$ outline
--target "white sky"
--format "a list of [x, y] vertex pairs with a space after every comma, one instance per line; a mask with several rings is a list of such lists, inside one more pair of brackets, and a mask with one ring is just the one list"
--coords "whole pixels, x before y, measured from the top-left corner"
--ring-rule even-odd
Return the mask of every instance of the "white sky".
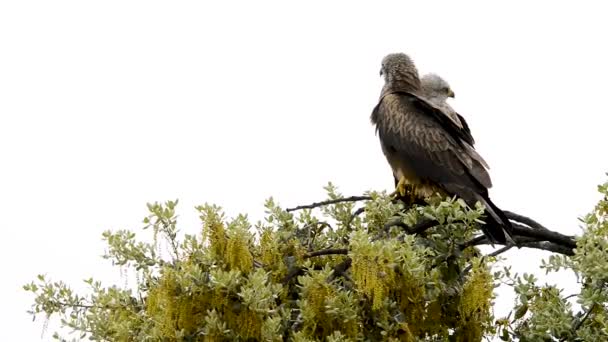
[[[244, 211], [257, 220], [263, 214], [263, 200], [272, 195], [285, 207], [323, 199], [322, 186], [333, 180], [347, 196], [370, 189], [391, 189], [393, 179], [368, 119], [383, 83], [378, 74], [381, 57], [399, 51], [411, 54], [421, 72], [437, 72], [449, 81], [457, 96], [452, 105], [467, 118], [477, 141], [477, 148], [492, 167], [493, 188], [490, 195], [500, 207], [534, 217], [551, 228], [568, 234], [579, 233], [577, 218], [590, 210], [598, 198], [595, 191], [608, 168], [605, 150], [608, 116], [605, 104], [608, 54], [606, 9], [601, 2], [509, 2], [501, 6], [480, 1], [455, 4], [425, 1], [424, 5], [372, 2], [308, 2], [304, 5], [259, 1], [223, 2], [213, 5], [201, 2], [117, 1], [7, 1], [0, 3], [0, 209], [2, 280], [0, 284], [0, 340], [40, 341], [41, 323], [32, 324], [26, 312], [33, 298], [20, 287], [40, 273], [80, 286], [82, 279], [93, 276], [110, 284], [121, 278], [100, 256], [105, 248], [99, 237], [104, 229], [139, 229], [146, 212], [145, 203], [180, 198], [181, 229], [192, 234], [200, 229], [193, 206], [207, 202], [219, 203], [232, 215]], [[516, 271], [535, 271], [543, 253], [524, 249], [506, 254]], [[497, 314], [504, 314], [512, 299], [501, 292]], [[572, 278], [551, 278], [567, 286]], [[42, 339], [50, 340], [52, 329]]]

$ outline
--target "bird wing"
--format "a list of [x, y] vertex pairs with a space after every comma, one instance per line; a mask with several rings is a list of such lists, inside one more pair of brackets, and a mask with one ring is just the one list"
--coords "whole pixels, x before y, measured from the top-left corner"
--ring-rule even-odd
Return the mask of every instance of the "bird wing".
[[510, 223], [502, 211], [491, 202], [488, 196], [488, 188], [491, 184], [489, 175], [483, 167], [475, 167], [466, 149], [468, 142], [464, 131], [460, 129], [441, 111], [415, 95], [403, 92], [385, 94], [374, 109], [371, 119], [375, 124], [383, 149], [389, 152], [392, 159], [398, 159], [398, 165], [404, 165], [418, 178], [429, 181], [443, 188], [447, 193], [458, 196], [472, 206], [479, 200], [484, 205], [489, 216], [490, 225], [481, 228], [493, 241], [504, 242], [511, 229]]
[[[468, 124], [464, 117], [457, 112], [446, 102], [439, 104], [431, 100], [426, 100], [432, 105], [439, 109], [459, 128], [463, 131], [463, 135], [467, 139], [464, 139], [465, 150], [471, 159], [471, 163], [467, 165], [469, 168], [482, 169], [490, 169], [488, 164], [479, 153], [475, 150], [474, 146], [475, 142]], [[489, 176], [484, 184], [489, 189], [492, 185]], [[476, 170], [475, 173], [481, 174], [482, 170]]]
[[392, 151], [396, 157], [403, 159], [414, 174], [439, 184], [460, 184], [482, 192], [487, 192], [487, 188], [491, 187], [491, 182], [488, 172], [482, 167], [478, 167], [467, 151], [467, 145], [473, 138], [459, 127], [440, 109], [414, 94], [403, 92], [387, 93], [381, 100], [372, 113], [372, 121], [376, 122], [376, 129], [385, 148]]
[[[472, 166], [476, 168], [481, 168], [490, 169], [488, 164], [481, 155], [477, 152], [473, 146], [475, 142], [472, 139], [472, 143], [465, 148], [472, 159], [473, 159], [474, 163]], [[457, 117], [460, 122], [463, 129], [472, 137], [472, 134], [469, 126], [465, 118], [455, 111], [448, 105], [447, 105], [453, 112]], [[491, 187], [491, 180], [488, 185], [486, 185], [487, 189]]]
[[471, 146], [473, 146], [475, 142], [472, 137], [472, 134], [469, 126], [465, 118], [458, 113], [454, 111], [454, 112], [458, 118], [464, 130], [470, 135], [471, 135], [472, 141]]

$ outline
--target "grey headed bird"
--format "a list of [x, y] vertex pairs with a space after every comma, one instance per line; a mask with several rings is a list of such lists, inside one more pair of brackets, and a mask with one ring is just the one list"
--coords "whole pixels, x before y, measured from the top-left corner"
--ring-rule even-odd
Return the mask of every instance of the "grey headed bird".
[[466, 131], [471, 136], [472, 144], [468, 145], [467, 148], [471, 155], [486, 168], [489, 169], [489, 165], [473, 147], [475, 142], [468, 124], [464, 117], [455, 111], [447, 101], [450, 98], [454, 98], [455, 94], [447, 81], [446, 81], [438, 75], [433, 73], [425, 74], [421, 79], [421, 95], [434, 105], [438, 107], [458, 126]]

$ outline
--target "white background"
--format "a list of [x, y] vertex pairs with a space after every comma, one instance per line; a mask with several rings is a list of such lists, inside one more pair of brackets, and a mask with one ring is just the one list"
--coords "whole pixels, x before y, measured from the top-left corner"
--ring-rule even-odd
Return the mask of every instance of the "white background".
[[[423, 6], [399, 2], [307, 2], [301, 5], [262, 1], [224, 2], [217, 6], [201, 2], [117, 1], [5, 1], [0, 4], [0, 221], [1, 235], [0, 340], [40, 341], [43, 319], [32, 322], [26, 312], [34, 298], [20, 287], [41, 272], [82, 288], [82, 279], [92, 276], [109, 284], [122, 282], [119, 272], [99, 257], [105, 249], [100, 237], [102, 230], [127, 228], [139, 231], [147, 202], [180, 198], [181, 231], [194, 234], [201, 229], [193, 206], [207, 202], [221, 204], [231, 216], [244, 211], [254, 220], [261, 218], [263, 200], [271, 195], [285, 207], [323, 199], [322, 186], [333, 180], [347, 196], [370, 189], [391, 189], [392, 177], [368, 118], [383, 85], [378, 73], [382, 56], [392, 52], [407, 52], [423, 72], [437, 72], [449, 81], [457, 97], [450, 103], [468, 119], [481, 154], [489, 162], [494, 185], [490, 195], [498, 206], [533, 217], [551, 228], [567, 234], [580, 233], [577, 218], [590, 210], [598, 198], [595, 186], [605, 180], [608, 115], [604, 101], [607, 90], [606, 9], [597, 2], [510, 2], [500, 5], [477, 2], [448, 3], [425, 1]], [[537, 272], [538, 260], [548, 254], [524, 249], [505, 254], [516, 271]], [[499, 291], [496, 315], [504, 315], [513, 303], [507, 291]], [[572, 276], [551, 277], [565, 287], [572, 287]], [[50, 340], [54, 325], [41, 339]]]

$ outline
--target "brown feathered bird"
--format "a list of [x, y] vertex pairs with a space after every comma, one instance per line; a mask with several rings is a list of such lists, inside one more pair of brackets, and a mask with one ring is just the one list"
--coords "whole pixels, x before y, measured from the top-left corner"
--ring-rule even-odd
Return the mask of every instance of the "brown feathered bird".
[[486, 207], [486, 224], [480, 227], [491, 242], [504, 244], [508, 240], [512, 242], [511, 233], [512, 227], [507, 217], [489, 198], [488, 191], [492, 184], [488, 172], [480, 162], [474, 158], [468, 148], [475, 144], [469, 130], [454, 123], [449, 116], [422, 96], [420, 80], [414, 63], [405, 53], [388, 54], [383, 60], [380, 73], [384, 76], [385, 82], [379, 102], [372, 112], [371, 121], [376, 127], [382, 149], [393, 171], [393, 175], [398, 179], [397, 190], [403, 194], [408, 187], [415, 197], [427, 197], [437, 192], [443, 195], [456, 196], [461, 198], [471, 207], [478, 201]]

